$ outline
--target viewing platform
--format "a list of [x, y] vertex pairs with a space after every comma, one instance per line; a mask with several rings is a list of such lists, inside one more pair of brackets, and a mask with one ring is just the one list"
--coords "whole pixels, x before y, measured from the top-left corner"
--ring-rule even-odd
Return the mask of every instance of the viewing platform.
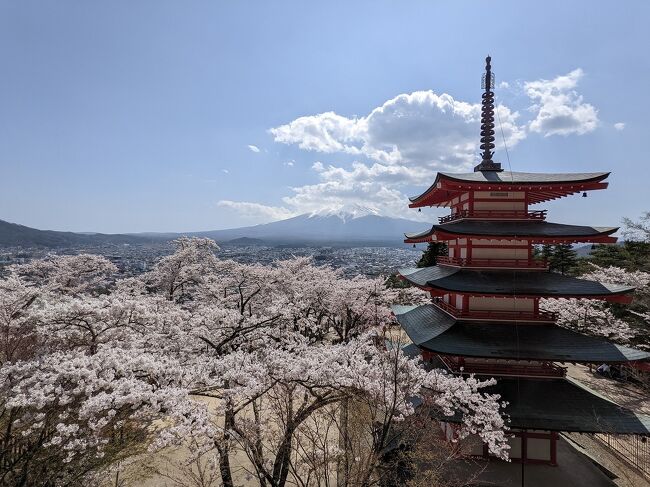
[[471, 211], [467, 210], [463, 210], [449, 215], [437, 218], [440, 224], [462, 219], [503, 220], [545, 220], [546, 218], [547, 210], [534, 210], [530, 211], [508, 210], [475, 210]]
[[548, 261], [539, 259], [492, 259], [466, 258], [443, 256], [437, 256], [436, 263], [444, 265], [458, 267], [487, 269], [492, 268], [539, 270], [548, 270]]
[[557, 313], [542, 311], [533, 312], [529, 311], [489, 310], [462, 310], [441, 300], [436, 300], [432, 303], [458, 320], [468, 320], [497, 321], [501, 322], [506, 321], [526, 321], [535, 322], [554, 323], [558, 317]]

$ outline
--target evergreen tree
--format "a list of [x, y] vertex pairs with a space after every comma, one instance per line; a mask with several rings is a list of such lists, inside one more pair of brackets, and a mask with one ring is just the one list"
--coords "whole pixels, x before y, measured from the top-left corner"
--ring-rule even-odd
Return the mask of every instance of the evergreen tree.
[[397, 273], [393, 273], [386, 279], [385, 286], [388, 288], [393, 288], [398, 289], [411, 287], [411, 284], [407, 281], [400, 278]]
[[574, 270], [577, 266], [577, 255], [570, 244], [561, 244], [553, 246], [553, 247], [549, 262], [551, 271], [558, 271], [564, 275]]
[[603, 244], [595, 246], [590, 255], [590, 262], [602, 267], [616, 266], [625, 268], [628, 267], [627, 263], [629, 257], [625, 248], [619, 245]]
[[423, 253], [420, 259], [416, 265], [419, 268], [423, 267], [427, 267], [436, 265], [437, 259], [438, 256], [447, 255], [447, 247], [446, 243], [442, 242], [429, 242], [427, 249]]
[[542, 245], [539, 254], [539, 255], [543, 261], [544, 260], [548, 262], [550, 261], [553, 254], [553, 246], [548, 244], [544, 244], [546, 245]]
[[623, 266], [631, 270], [638, 270], [646, 272], [650, 272], [650, 241], [638, 241], [626, 240], [624, 243], [625, 254], [627, 257], [627, 265]]

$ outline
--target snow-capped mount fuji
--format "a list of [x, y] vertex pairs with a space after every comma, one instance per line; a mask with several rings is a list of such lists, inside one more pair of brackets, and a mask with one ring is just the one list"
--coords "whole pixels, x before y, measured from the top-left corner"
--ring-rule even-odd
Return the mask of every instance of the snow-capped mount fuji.
[[382, 216], [373, 208], [355, 205], [303, 214], [292, 218], [265, 224], [232, 229], [192, 233], [191, 235], [210, 237], [220, 242], [244, 238], [255, 238], [274, 244], [290, 244], [353, 245], [403, 245], [403, 233], [431, 226], [425, 222]]
[[357, 218], [368, 216], [380, 216], [380, 212], [378, 209], [357, 204], [351, 204], [338, 207], [328, 207], [317, 210], [310, 213], [310, 217], [330, 217], [334, 216], [339, 218], [345, 222]]

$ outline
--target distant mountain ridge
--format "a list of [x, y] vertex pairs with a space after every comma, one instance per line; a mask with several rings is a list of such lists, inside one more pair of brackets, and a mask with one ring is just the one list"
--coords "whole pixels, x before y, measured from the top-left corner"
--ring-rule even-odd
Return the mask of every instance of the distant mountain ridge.
[[343, 245], [356, 246], [379, 245], [402, 246], [404, 232], [418, 231], [428, 227], [427, 223], [398, 218], [379, 216], [374, 210], [358, 207], [353, 212], [335, 211], [328, 211], [305, 214], [284, 220], [263, 224], [231, 229], [195, 232], [171, 233], [109, 234], [62, 232], [47, 230], [40, 230], [0, 220], [0, 246], [49, 247], [58, 247], [106, 244], [137, 244], [167, 241], [183, 235], [191, 236], [210, 237], [220, 243], [231, 243], [235, 245], [260, 244], [284, 245], [288, 244]]
[[220, 242], [244, 238], [252, 238], [261, 240], [271, 243], [280, 243], [284, 244], [293, 242], [302, 244], [309, 243], [364, 244], [389, 244], [394, 245], [403, 243], [403, 233], [426, 228], [429, 224], [405, 219], [387, 217], [371, 214], [360, 216], [355, 216], [336, 214], [304, 214], [295, 217], [270, 223], [240, 228], [192, 233], [188, 235], [208, 237]]
[[152, 238], [121, 234], [80, 233], [45, 230], [40, 230], [25, 226], [0, 220], [0, 246], [5, 247], [45, 247], [50, 248], [111, 243], [112, 244], [134, 244], [151, 242]]

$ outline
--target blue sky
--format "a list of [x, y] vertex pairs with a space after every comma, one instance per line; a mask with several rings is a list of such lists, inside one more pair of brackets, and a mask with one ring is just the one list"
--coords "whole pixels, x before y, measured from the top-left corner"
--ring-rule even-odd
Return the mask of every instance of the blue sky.
[[[336, 1], [320, 2], [38, 1], [0, 1], [0, 218], [43, 229], [113, 232], [205, 230], [247, 225], [303, 213], [362, 204], [388, 215], [431, 219], [440, 209], [419, 214], [406, 208], [405, 196], [420, 193], [439, 169], [463, 171], [475, 162], [478, 125], [476, 118], [484, 56], [491, 53], [498, 84], [497, 95], [514, 171], [611, 171], [610, 188], [583, 198], [573, 197], [541, 206], [552, 210], [551, 220], [617, 226], [623, 216], [637, 217], [650, 208], [648, 135], [650, 128], [649, 2], [440, 2]], [[503, 150], [494, 157], [508, 167]]]

